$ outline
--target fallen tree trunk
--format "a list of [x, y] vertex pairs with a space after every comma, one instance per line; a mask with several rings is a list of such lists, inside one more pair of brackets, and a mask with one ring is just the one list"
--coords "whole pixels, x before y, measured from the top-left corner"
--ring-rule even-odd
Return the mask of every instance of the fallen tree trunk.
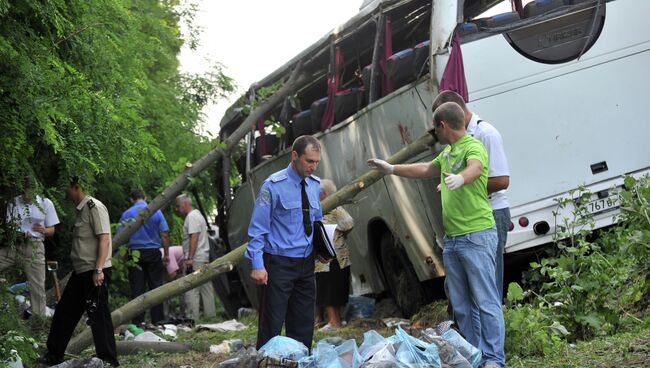
[[120, 245], [125, 244], [133, 233], [154, 213], [158, 210], [163, 208], [180, 194], [189, 183], [190, 178], [197, 175], [208, 167], [218, 159], [224, 156], [225, 152], [231, 152], [252, 128], [254, 129], [256, 122], [284, 100], [287, 96], [310, 80], [306, 74], [301, 73], [301, 66], [299, 63], [286, 84], [248, 115], [244, 121], [223, 143], [222, 147], [217, 147], [201, 158], [192, 164], [186, 165], [186, 169], [160, 194], [151, 201], [146, 208], [143, 209], [133, 221], [126, 225], [122, 231], [114, 237], [112, 243], [114, 253]]
[[[189, 275], [181, 278], [150, 291], [129, 302], [112, 313], [112, 321], [115, 326], [122, 324], [139, 314], [164, 301], [211, 280], [215, 276], [228, 271], [241, 260], [246, 248], [245, 244]], [[327, 213], [339, 206], [350, 202], [357, 194], [383, 177], [384, 175], [378, 171], [371, 170], [342, 188], [321, 202], [323, 214]], [[433, 138], [428, 133], [411, 144], [405, 147], [386, 160], [390, 163], [395, 164], [402, 163], [429, 149], [434, 142]], [[68, 347], [68, 353], [77, 354], [92, 343], [92, 337], [90, 329], [86, 328], [83, 332], [73, 339]]]
[[125, 355], [136, 354], [144, 350], [149, 350], [157, 352], [174, 353], [181, 353], [189, 351], [190, 345], [173, 342], [162, 342], [140, 341], [117, 341], [116, 344], [117, 355]]
[[[202, 267], [191, 274], [187, 275], [141, 295], [111, 313], [112, 321], [114, 326], [118, 326], [129, 321], [137, 315], [175, 296], [183, 293], [211, 280], [215, 276], [232, 270], [234, 264], [240, 260], [246, 247], [240, 247], [209, 264]], [[88, 327], [73, 339], [68, 346], [67, 351], [71, 354], [78, 354], [84, 349], [92, 343], [92, 334], [90, 329]]]
[[[164, 208], [184, 190], [192, 177], [196, 176], [228, 152], [232, 151], [251, 129], [255, 128], [256, 122], [284, 100], [289, 95], [306, 84], [309, 80], [308, 76], [301, 71], [302, 66], [299, 62], [288, 81], [276, 92], [251, 112], [240, 126], [225, 140], [221, 146], [215, 148], [207, 154], [192, 164], [188, 163], [184, 171], [166, 188], [143, 209], [139, 213], [135, 219], [124, 226], [123, 230], [112, 238], [113, 254], [117, 251], [120, 246], [127, 243], [131, 235], [153, 214], [157, 211]], [[47, 291], [48, 300], [52, 300], [54, 293], [53, 289]], [[67, 274], [62, 280], [65, 285], [71, 274]]]

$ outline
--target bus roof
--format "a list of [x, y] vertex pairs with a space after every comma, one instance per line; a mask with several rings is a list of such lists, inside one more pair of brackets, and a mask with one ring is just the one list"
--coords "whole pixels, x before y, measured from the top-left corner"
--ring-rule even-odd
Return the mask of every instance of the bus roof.
[[[381, 12], [388, 12], [411, 4], [431, 4], [431, 0], [372, 0], [363, 2], [360, 12], [341, 25], [336, 27], [317, 41], [260, 81], [253, 83], [248, 91], [271, 85], [288, 76], [299, 61], [312, 60], [323, 57], [328, 58], [331, 39], [342, 40], [354, 33], [361, 27], [372, 21], [374, 16]], [[458, 0], [460, 9], [464, 9], [464, 17], [472, 17], [505, 0]], [[243, 116], [241, 112], [241, 105], [246, 102], [248, 96], [244, 95], [228, 108], [221, 121], [220, 126], [222, 130], [227, 129], [229, 124], [239, 121]]]

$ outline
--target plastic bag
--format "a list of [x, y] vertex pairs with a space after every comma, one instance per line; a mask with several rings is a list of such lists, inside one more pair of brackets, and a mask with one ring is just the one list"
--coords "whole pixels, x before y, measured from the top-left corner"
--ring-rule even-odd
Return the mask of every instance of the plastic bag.
[[379, 344], [384, 344], [388, 341], [386, 339], [374, 330], [371, 330], [364, 333], [364, 340], [358, 350], [364, 361], [366, 360], [383, 346]]
[[395, 331], [395, 335], [401, 342], [400, 346], [396, 354], [396, 358], [400, 365], [400, 366], [413, 367], [428, 367], [441, 368], [440, 358], [438, 354], [438, 350], [436, 345], [427, 343], [408, 334], [399, 326]]
[[437, 346], [441, 362], [445, 366], [452, 368], [472, 368], [472, 366], [458, 351], [452, 344], [444, 339], [432, 329], [428, 328], [422, 332], [422, 339], [425, 341]]
[[480, 365], [482, 357], [481, 351], [466, 341], [458, 332], [453, 329], [450, 329], [441, 336], [447, 341], [450, 342], [467, 361], [471, 364], [473, 368], [478, 368]]
[[388, 367], [392, 368], [397, 366], [397, 361], [395, 357], [395, 350], [393, 344], [386, 340], [376, 345], [371, 355], [369, 355], [369, 359], [360, 366], [363, 368], [381, 368]]
[[347, 340], [335, 348], [335, 349], [338, 354], [339, 362], [343, 368], [359, 368], [363, 361], [361, 356], [358, 351], [355, 340], [351, 339]]
[[343, 368], [339, 362], [338, 354], [333, 345], [320, 341], [317, 345], [313, 355], [318, 368]]
[[268, 356], [276, 358], [283, 358], [297, 361], [309, 355], [309, 351], [304, 344], [295, 340], [285, 336], [275, 336], [260, 348], [259, 351], [263, 356]]

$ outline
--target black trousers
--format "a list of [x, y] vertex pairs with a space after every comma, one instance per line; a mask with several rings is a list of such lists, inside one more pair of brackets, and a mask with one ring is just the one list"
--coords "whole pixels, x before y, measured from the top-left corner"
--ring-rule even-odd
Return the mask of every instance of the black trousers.
[[97, 357], [115, 366], [119, 365], [117, 358], [114, 330], [108, 304], [109, 295], [108, 290], [112, 268], [104, 268], [104, 282], [102, 286], [96, 288], [93, 283], [92, 278], [94, 271], [89, 271], [78, 274], [73, 273], [68, 282], [61, 298], [56, 307], [47, 341], [48, 355], [51, 361], [58, 362], [63, 361], [65, 351], [76, 326], [86, 309], [86, 300], [90, 298], [97, 303], [91, 328]]
[[[138, 263], [140, 267], [133, 267], [129, 268], [129, 281], [133, 299], [145, 293], [146, 285], [150, 291], [163, 285], [163, 280], [165, 269], [162, 260], [162, 255], [159, 249], [139, 249], [140, 255]], [[152, 324], [156, 324], [164, 320], [164, 312], [163, 305], [159, 304], [151, 308], [150, 312]], [[138, 325], [144, 321], [145, 313], [136, 316], [132, 319], [132, 323]]]
[[301, 342], [311, 350], [314, 326], [315, 294], [314, 259], [312, 255], [306, 258], [296, 258], [264, 254], [265, 267], [268, 274], [268, 283], [262, 287], [260, 302], [257, 350], [272, 338], [280, 334], [284, 322], [286, 336]]

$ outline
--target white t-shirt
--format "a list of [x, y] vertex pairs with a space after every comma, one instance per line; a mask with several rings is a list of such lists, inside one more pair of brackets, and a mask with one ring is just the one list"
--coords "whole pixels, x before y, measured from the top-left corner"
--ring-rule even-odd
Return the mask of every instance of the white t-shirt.
[[25, 233], [29, 233], [34, 238], [44, 239], [44, 235], [38, 232], [32, 230], [32, 225], [39, 224], [47, 228], [59, 224], [59, 219], [53, 204], [48, 198], [42, 198], [38, 195], [32, 204], [27, 205], [24, 201], [22, 196], [16, 196], [14, 203], [9, 205], [7, 209], [7, 221], [20, 224], [20, 230]]
[[[482, 142], [485, 147], [488, 154], [488, 177], [510, 176], [509, 169], [501, 135], [495, 127], [486, 121], [477, 122], [481, 119], [477, 114], [473, 113], [467, 128], [467, 132], [475, 138]], [[493, 210], [510, 207], [507, 200], [506, 189], [492, 193], [488, 196]]]
[[195, 209], [188, 213], [184, 221], [183, 234], [183, 252], [185, 259], [189, 259], [189, 250], [190, 234], [198, 233], [199, 235], [196, 250], [194, 256], [193, 261], [205, 262], [209, 262], [209, 247], [206, 222], [199, 210]]

